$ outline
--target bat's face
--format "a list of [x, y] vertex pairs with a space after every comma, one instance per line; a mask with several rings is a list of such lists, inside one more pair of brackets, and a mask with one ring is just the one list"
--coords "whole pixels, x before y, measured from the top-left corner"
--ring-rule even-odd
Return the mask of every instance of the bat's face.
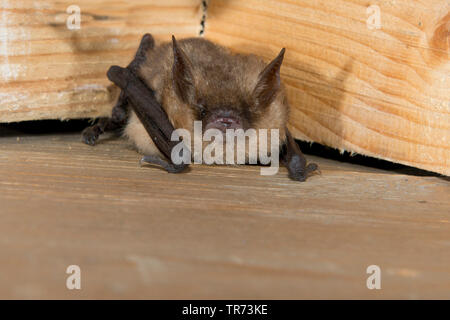
[[209, 97], [205, 96], [200, 98], [195, 105], [191, 106], [194, 110], [194, 116], [196, 121], [202, 121], [203, 127], [204, 130], [213, 129], [217, 129], [225, 133], [227, 129], [243, 129], [245, 130], [251, 127], [252, 117], [248, 111], [250, 107], [248, 103], [242, 99], [224, 99], [220, 102], [217, 102], [217, 97], [207, 98]]
[[193, 65], [188, 57], [175, 40], [173, 44], [174, 58], [172, 70], [173, 87], [180, 102], [189, 106], [194, 121], [202, 121], [204, 131], [210, 129], [217, 129], [225, 133], [227, 129], [236, 129], [263, 128], [267, 129], [276, 128], [283, 130], [287, 119], [287, 103], [280, 82], [280, 69], [284, 54], [284, 48], [280, 53], [271, 63], [261, 69], [261, 64], [258, 70], [245, 70], [246, 64], [240, 69], [232, 69], [226, 66], [227, 61], [215, 65], [201, 66]]

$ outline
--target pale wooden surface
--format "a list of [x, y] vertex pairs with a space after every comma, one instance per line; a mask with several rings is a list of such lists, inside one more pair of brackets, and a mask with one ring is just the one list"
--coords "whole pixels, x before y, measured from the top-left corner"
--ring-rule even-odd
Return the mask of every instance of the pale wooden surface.
[[[288, 96], [292, 109], [290, 121], [294, 134], [299, 139], [316, 142], [337, 148], [450, 175], [450, 2], [446, 0], [424, 0], [420, 1], [400, 0], [323, 0], [319, 1], [301, 0], [270, 0], [264, 1], [216, 0], [209, 4], [205, 36], [239, 52], [259, 54], [268, 60], [272, 60], [283, 46], [287, 48], [282, 70], [282, 77], [288, 89]], [[378, 5], [380, 9], [381, 29], [369, 29], [366, 22], [370, 16], [365, 12], [370, 5]]]
[[[0, 298], [450, 298], [450, 181], [446, 178], [406, 175], [313, 157], [308, 157], [321, 165], [322, 175], [313, 177], [303, 184], [288, 180], [284, 167], [276, 177], [259, 176], [259, 167], [216, 167], [194, 166], [189, 173], [178, 175], [168, 174], [158, 169], [138, 167], [139, 156], [121, 140], [106, 139], [95, 148], [79, 143], [79, 134], [59, 135], [9, 135], [0, 138]], [[82, 291], [69, 291], [65, 287], [67, 265], [80, 265], [82, 276]], [[382, 272], [382, 290], [371, 291], [366, 288], [366, 267], [373, 264], [380, 265]]]
[[[168, 40], [172, 34], [182, 37], [199, 35], [202, 10], [200, 0], [180, 0], [160, 1], [154, 0], [112, 1], [90, 0], [2, 0], [0, 4], [0, 122], [7, 122], [42, 119], [58, 119], [109, 116], [116, 94], [106, 76], [107, 69], [114, 64], [125, 66], [131, 61], [143, 34], [151, 32], [157, 40]], [[75, 4], [81, 9], [81, 28], [77, 30], [69, 30], [66, 25], [68, 7]]]

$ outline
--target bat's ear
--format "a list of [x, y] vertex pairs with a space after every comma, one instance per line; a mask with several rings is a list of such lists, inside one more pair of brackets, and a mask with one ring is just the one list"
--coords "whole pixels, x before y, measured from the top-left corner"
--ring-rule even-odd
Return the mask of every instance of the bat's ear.
[[179, 98], [186, 103], [193, 103], [195, 100], [195, 92], [194, 79], [192, 69], [192, 65], [187, 56], [179, 46], [174, 36], [172, 36], [173, 48], [173, 52], [174, 60], [172, 69], [174, 86], [176, 92]]
[[257, 84], [253, 92], [253, 96], [256, 104], [256, 107], [261, 108], [268, 106], [273, 100], [278, 92], [280, 88], [280, 68], [284, 57], [285, 49], [283, 48], [275, 59], [269, 63], [259, 75]]

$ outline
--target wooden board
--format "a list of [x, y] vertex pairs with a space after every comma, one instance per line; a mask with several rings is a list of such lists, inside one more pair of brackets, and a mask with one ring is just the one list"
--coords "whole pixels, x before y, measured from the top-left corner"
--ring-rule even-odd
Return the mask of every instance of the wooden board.
[[[42, 119], [58, 119], [105, 116], [109, 114], [117, 93], [112, 89], [105, 73], [112, 64], [126, 66], [132, 58], [142, 35], [147, 32], [152, 33], [156, 39], [168, 39], [173, 34], [180, 36], [195, 36], [199, 34], [202, 11], [200, 0], [172, 0], [168, 1], [146, 0], [119, 1], [83, 0], [76, 1], [68, 0], [2, 0], [0, 4], [0, 122], [7, 122]], [[79, 30], [69, 30], [66, 23], [69, 16], [66, 9], [75, 4], [81, 9], [81, 22]]]
[[[281, 298], [450, 298], [450, 180], [440, 177], [406, 175], [313, 157], [308, 158], [319, 163], [323, 175], [313, 177], [304, 183], [289, 181], [284, 167], [276, 176], [261, 176], [257, 166], [225, 167], [193, 166], [189, 173], [178, 175], [168, 174], [158, 169], [138, 166], [139, 155], [122, 141], [106, 137], [97, 147], [81, 144], [79, 134], [23, 135], [19, 133], [0, 138], [0, 298], [262, 298], [266, 299]], [[81, 291], [66, 289], [66, 267], [77, 264], [81, 269]], [[366, 269], [370, 264], [381, 267], [381, 290], [368, 290]]]
[[[304, 140], [318, 142], [332, 147], [388, 160], [444, 174], [450, 175], [450, 4], [448, 0], [411, 1], [407, 0], [322, 0], [318, 1], [302, 0], [259, 1], [217, 0], [209, 4], [205, 36], [240, 52], [259, 54], [268, 60], [273, 59], [282, 47], [286, 47], [285, 61], [282, 68], [282, 76], [287, 88], [292, 109], [290, 124], [296, 137]], [[380, 29], [373, 28], [373, 11], [367, 12], [370, 5], [378, 6], [380, 15]]]

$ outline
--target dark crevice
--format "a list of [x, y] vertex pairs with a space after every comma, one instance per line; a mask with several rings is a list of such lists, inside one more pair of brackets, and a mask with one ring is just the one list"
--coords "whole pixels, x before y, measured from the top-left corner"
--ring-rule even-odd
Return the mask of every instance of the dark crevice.
[[208, 2], [207, 0], [203, 0], [201, 4], [202, 10], [202, 15], [200, 23], [200, 29], [199, 36], [203, 36], [205, 32], [206, 19], [207, 17]]
[[84, 119], [79, 120], [67, 120], [69, 121], [51, 120], [27, 121], [3, 124], [0, 123], [0, 137], [11, 136], [15, 136], [41, 134], [48, 134], [69, 133], [80, 132], [85, 128], [90, 125], [92, 125], [92, 120]]
[[297, 141], [299, 144], [301, 149], [305, 154], [317, 156], [346, 163], [354, 164], [368, 167], [390, 171], [401, 174], [420, 176], [428, 176], [445, 177], [445, 176], [432, 172], [396, 163], [384, 160], [358, 154], [346, 151], [342, 152], [336, 149], [315, 143], [304, 142], [302, 141]]

